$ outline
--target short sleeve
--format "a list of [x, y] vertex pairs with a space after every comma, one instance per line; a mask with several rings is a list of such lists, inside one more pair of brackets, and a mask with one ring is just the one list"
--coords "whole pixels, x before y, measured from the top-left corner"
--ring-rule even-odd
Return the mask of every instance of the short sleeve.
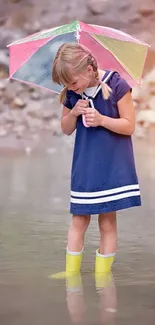
[[67, 89], [66, 98], [63, 103], [63, 105], [67, 107], [68, 109], [72, 109], [73, 107], [72, 108], [71, 97], [70, 93]]
[[131, 93], [132, 89], [130, 85], [129, 85], [125, 79], [121, 78], [121, 76], [117, 72], [115, 73], [114, 74], [111, 79], [111, 87], [115, 94], [116, 100], [117, 103], [126, 93], [130, 91]]

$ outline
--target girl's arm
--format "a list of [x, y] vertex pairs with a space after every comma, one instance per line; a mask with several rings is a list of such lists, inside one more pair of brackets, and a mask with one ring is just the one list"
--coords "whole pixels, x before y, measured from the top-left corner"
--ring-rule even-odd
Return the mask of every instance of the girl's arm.
[[61, 124], [62, 132], [67, 135], [71, 135], [74, 131], [76, 129], [77, 117], [78, 116], [76, 116], [71, 112], [73, 111], [67, 108], [68, 107], [63, 106], [62, 116], [61, 120]]
[[119, 112], [120, 118], [112, 118], [105, 116], [101, 115], [101, 120], [100, 125], [116, 133], [122, 134], [125, 135], [132, 135], [135, 129], [135, 109], [134, 109], [132, 97], [130, 92], [128, 92], [117, 103]]
[[63, 106], [62, 116], [61, 121], [61, 126], [63, 133], [67, 135], [71, 135], [74, 131], [76, 128], [77, 120], [78, 116], [79, 116], [86, 113], [87, 108], [89, 104], [87, 100], [78, 100], [75, 105], [71, 110], [69, 109], [65, 106]]
[[120, 117], [118, 118], [114, 118], [108, 117], [99, 113], [96, 109], [92, 110], [92, 108], [88, 108], [87, 110], [86, 117], [86, 123], [90, 126], [94, 127], [97, 126], [101, 126], [114, 132], [119, 134], [128, 135], [132, 135], [134, 131], [135, 127], [135, 110], [134, 110], [132, 97], [130, 92], [127, 92], [117, 103]]

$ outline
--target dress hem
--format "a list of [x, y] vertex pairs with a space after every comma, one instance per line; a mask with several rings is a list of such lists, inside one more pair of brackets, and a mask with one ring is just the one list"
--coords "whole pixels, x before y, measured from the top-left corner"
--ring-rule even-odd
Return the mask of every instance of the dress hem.
[[105, 213], [127, 209], [140, 206], [142, 205], [140, 199], [138, 199], [136, 203], [135, 201], [133, 204], [131, 202], [124, 204], [120, 204], [114, 207], [110, 206], [106, 208], [102, 206], [102, 207], [97, 206], [93, 210], [92, 207], [86, 209], [76, 208], [71, 207], [70, 209], [70, 213], [76, 215], [83, 215], [90, 214], [88, 215], [96, 214]]

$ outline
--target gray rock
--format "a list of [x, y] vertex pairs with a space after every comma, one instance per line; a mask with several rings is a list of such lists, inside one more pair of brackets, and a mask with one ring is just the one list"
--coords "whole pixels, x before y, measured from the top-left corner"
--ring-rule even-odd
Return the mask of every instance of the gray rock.
[[40, 94], [34, 91], [30, 93], [30, 98], [33, 100], [39, 100], [40, 98]]
[[6, 111], [1, 114], [1, 119], [3, 122], [3, 124], [10, 123], [14, 123], [15, 119], [13, 115], [13, 112], [10, 110]]
[[87, 3], [87, 7], [90, 12], [94, 15], [99, 15], [103, 14], [106, 6], [107, 0], [91, 0]]
[[10, 116], [12, 116], [13, 122], [15, 125], [19, 125], [23, 123], [24, 119], [24, 117], [23, 110], [15, 109], [14, 110], [10, 110], [11, 114]]
[[[0, 79], [0, 91], [4, 91], [7, 87], [8, 85], [8, 80], [4, 79]], [[2, 93], [3, 95], [3, 92]]]
[[[6, 49], [7, 45], [9, 45], [9, 44], [18, 40], [25, 37], [26, 35], [26, 34], [23, 30], [15, 28], [14, 29], [10, 28], [8, 28], [5, 26], [4, 26], [0, 28], [0, 36], [1, 34], [0, 41], [0, 49]], [[9, 52], [9, 49], [8, 50]]]
[[6, 87], [4, 95], [5, 101], [5, 103], [10, 104], [16, 96], [19, 96], [22, 91], [22, 87], [20, 83], [15, 81], [8, 81], [7, 83], [7, 87]]
[[25, 113], [27, 115], [33, 118], [39, 118], [39, 119], [41, 118], [41, 114], [43, 107], [42, 103], [41, 101], [37, 102], [35, 102], [35, 103], [31, 101], [32, 102], [29, 102], [26, 108]]
[[155, 124], [155, 111], [151, 110], [144, 110], [140, 111], [137, 115], [137, 119], [136, 117], [137, 123], [146, 123], [146, 125], [153, 124]]
[[131, 23], [135, 24], [140, 22], [141, 21], [141, 17], [140, 14], [135, 14], [134, 16], [129, 19], [130, 23]]
[[16, 125], [13, 129], [13, 130], [15, 133], [17, 138], [19, 139], [23, 138], [24, 134], [24, 133], [26, 130], [26, 126], [24, 125]]
[[46, 121], [47, 121], [53, 118], [58, 118], [51, 108], [52, 107], [46, 107], [42, 110], [41, 114], [42, 118]]
[[15, 97], [12, 102], [11, 105], [12, 108], [18, 108], [16, 109], [20, 108], [24, 108], [26, 105], [25, 101], [21, 98], [19, 97]]
[[155, 86], [155, 68], [153, 69], [146, 75], [144, 79], [144, 83], [147, 83], [150, 87], [151, 85]]
[[150, 87], [149, 91], [150, 89], [150, 94], [151, 96], [155, 96], [155, 85], [150, 86]]
[[27, 115], [25, 118], [27, 124], [29, 129], [32, 130], [42, 130], [44, 129], [44, 125], [43, 121], [37, 118], [32, 117]]
[[137, 125], [135, 131], [135, 136], [138, 138], [145, 138], [146, 136], [146, 128], [142, 127], [141, 125]]
[[149, 95], [149, 88], [147, 83], [143, 81], [143, 83], [141, 87], [134, 87], [132, 91], [132, 97], [134, 101], [138, 103], [138, 104], [146, 101], [147, 99], [148, 101]]
[[2, 50], [0, 50], [0, 78], [7, 78], [9, 74], [9, 57], [7, 55], [6, 51]]
[[153, 96], [152, 96], [149, 101], [148, 104], [149, 108], [155, 112], [155, 97]]
[[37, 20], [30, 23], [26, 22], [24, 26], [25, 31], [29, 34], [35, 33], [39, 31], [40, 31], [42, 26], [41, 27], [41, 22], [40, 22]]
[[52, 119], [54, 120], [51, 120], [49, 124], [49, 128], [52, 132], [53, 135], [58, 136], [62, 134], [61, 126], [60, 121], [61, 120], [56, 119]]

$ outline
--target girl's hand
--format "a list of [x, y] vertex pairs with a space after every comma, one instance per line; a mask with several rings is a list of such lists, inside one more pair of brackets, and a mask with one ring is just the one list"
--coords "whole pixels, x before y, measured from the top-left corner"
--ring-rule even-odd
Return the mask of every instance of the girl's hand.
[[102, 116], [96, 109], [92, 108], [87, 108], [85, 115], [85, 119], [88, 126], [94, 127], [101, 126], [101, 122], [103, 118], [103, 114]]
[[80, 115], [81, 115], [86, 113], [87, 109], [89, 106], [89, 102], [87, 100], [83, 100], [79, 99], [76, 104], [71, 111], [71, 114], [77, 117]]

